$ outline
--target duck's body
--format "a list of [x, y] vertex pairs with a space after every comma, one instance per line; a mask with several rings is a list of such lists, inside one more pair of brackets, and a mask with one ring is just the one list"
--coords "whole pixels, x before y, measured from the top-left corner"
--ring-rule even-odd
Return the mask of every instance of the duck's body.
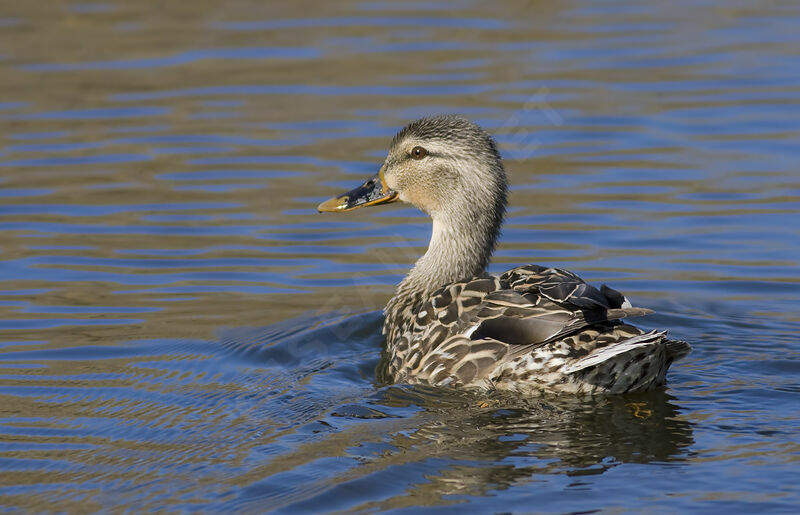
[[688, 343], [666, 339], [666, 331], [645, 332], [631, 325], [620, 322], [620, 318], [648, 314], [649, 310], [633, 308], [621, 294], [607, 287], [598, 290], [567, 271], [528, 265], [507, 271], [499, 277], [487, 275], [470, 280], [446, 285], [421, 304], [389, 304], [384, 331], [388, 342], [383, 374], [393, 382], [439, 386], [463, 386], [516, 391], [528, 394], [546, 391], [578, 393], [620, 393], [646, 390], [664, 384], [667, 370], [672, 361], [688, 353]]
[[384, 310], [386, 345], [383, 374], [391, 382], [509, 390], [530, 394], [543, 392], [616, 393], [646, 390], [664, 384], [668, 366], [691, 350], [687, 343], [667, 339], [665, 331], [646, 332], [620, 321], [624, 317], [647, 315], [651, 311], [632, 307], [622, 294], [605, 286], [597, 290], [568, 271], [531, 265], [512, 269], [497, 277], [485, 273], [505, 212], [507, 186], [504, 169], [493, 140], [478, 126], [458, 115], [421, 119], [404, 128], [394, 139], [389, 155], [378, 175], [353, 191], [320, 205], [320, 211], [340, 211], [397, 200], [408, 201], [430, 214], [435, 222], [429, 249], [399, 286]]

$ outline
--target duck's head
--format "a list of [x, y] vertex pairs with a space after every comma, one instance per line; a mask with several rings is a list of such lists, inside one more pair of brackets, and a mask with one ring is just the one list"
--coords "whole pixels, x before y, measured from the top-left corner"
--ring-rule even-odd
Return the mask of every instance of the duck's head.
[[502, 162], [493, 139], [476, 124], [461, 116], [447, 115], [420, 119], [406, 126], [393, 139], [387, 156], [378, 173], [353, 190], [328, 200], [318, 206], [319, 212], [341, 212], [400, 200], [410, 203], [432, 216], [433, 220], [452, 225], [458, 219], [482, 226], [499, 227], [505, 211], [507, 184]]

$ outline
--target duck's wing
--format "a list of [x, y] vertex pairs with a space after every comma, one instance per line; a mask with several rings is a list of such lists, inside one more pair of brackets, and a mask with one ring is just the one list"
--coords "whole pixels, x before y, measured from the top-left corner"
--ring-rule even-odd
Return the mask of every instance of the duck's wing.
[[435, 294], [417, 314], [412, 338], [401, 337], [396, 344], [399, 357], [408, 361], [415, 380], [432, 384], [469, 383], [485, 376], [501, 361], [507, 361], [590, 326], [607, 323], [621, 318], [650, 314], [650, 310], [631, 307], [623, 295], [608, 287], [594, 288], [570, 272], [559, 269], [529, 265], [508, 271], [499, 277], [484, 277], [449, 285]]
[[469, 334], [471, 340], [491, 339], [514, 346], [513, 353], [517, 355], [581, 330], [586, 327], [624, 318], [651, 314], [651, 310], [632, 307], [622, 294], [604, 285], [599, 289], [587, 284], [575, 274], [564, 270], [533, 265], [528, 265], [507, 271], [498, 279], [507, 287], [488, 294], [470, 321], [474, 327]]

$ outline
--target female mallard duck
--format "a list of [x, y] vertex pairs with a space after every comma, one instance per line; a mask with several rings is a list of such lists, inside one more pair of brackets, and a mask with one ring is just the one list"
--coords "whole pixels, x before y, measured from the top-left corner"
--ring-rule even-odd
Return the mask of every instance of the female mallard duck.
[[450, 115], [420, 119], [405, 127], [394, 137], [387, 157], [378, 174], [351, 191], [320, 204], [320, 212], [337, 212], [402, 200], [412, 204], [433, 217], [433, 229], [429, 247], [397, 289], [385, 309], [386, 360], [385, 373], [390, 381], [417, 384], [462, 386], [529, 392], [619, 393], [644, 390], [664, 384], [666, 372], [672, 361], [687, 354], [691, 347], [685, 342], [666, 339], [666, 331], [645, 332], [619, 319], [650, 314], [650, 310], [633, 307], [622, 294], [604, 285], [599, 290], [568, 271], [532, 265], [512, 269], [497, 277], [484, 272], [497, 242], [506, 207], [507, 183], [503, 165], [494, 140], [477, 125], [462, 117]]

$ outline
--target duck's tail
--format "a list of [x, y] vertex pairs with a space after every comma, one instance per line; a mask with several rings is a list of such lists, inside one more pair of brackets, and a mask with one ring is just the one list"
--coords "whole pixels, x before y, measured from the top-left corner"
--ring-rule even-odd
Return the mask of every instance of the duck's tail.
[[665, 343], [667, 351], [669, 355], [672, 359], [674, 361], [681, 359], [690, 353], [692, 349], [691, 345], [687, 342], [682, 340], [671, 340], [667, 339], [664, 343]]
[[683, 357], [690, 352], [691, 346], [683, 341], [666, 339], [666, 331], [653, 330], [600, 348], [570, 364], [564, 371], [568, 374], [584, 372], [582, 380], [593, 384], [602, 390], [613, 393], [644, 390], [664, 383], [666, 372], [672, 362]]

